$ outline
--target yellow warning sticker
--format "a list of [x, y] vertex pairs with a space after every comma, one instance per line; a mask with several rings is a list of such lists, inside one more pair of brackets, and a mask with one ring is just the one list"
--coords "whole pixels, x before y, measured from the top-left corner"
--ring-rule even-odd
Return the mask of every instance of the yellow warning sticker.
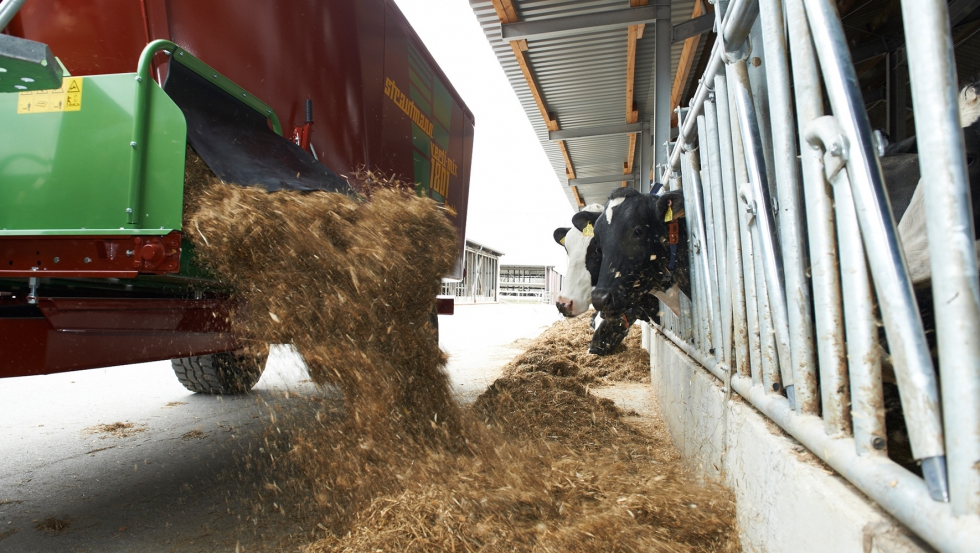
[[62, 87], [56, 89], [19, 92], [17, 113], [22, 114], [73, 111], [80, 111], [82, 103], [83, 77], [68, 77], [63, 79]]

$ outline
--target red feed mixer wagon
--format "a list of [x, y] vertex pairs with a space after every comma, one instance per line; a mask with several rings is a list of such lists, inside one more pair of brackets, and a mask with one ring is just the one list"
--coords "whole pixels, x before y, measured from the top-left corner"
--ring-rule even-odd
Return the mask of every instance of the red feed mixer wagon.
[[[0, 377], [33, 375], [169, 359], [184, 386], [203, 393], [233, 393], [251, 389], [261, 374], [262, 362], [244, 352], [228, 326], [228, 292], [196, 267], [193, 250], [181, 227], [186, 154], [188, 144], [221, 180], [279, 190], [352, 191], [344, 175], [365, 167], [417, 183], [416, 193], [439, 201], [458, 231], [459, 262], [452, 277], [461, 278], [474, 118], [392, 0], [207, 0], [4, 0], [0, 5], [0, 223]], [[451, 312], [452, 302], [438, 301], [439, 312]]]

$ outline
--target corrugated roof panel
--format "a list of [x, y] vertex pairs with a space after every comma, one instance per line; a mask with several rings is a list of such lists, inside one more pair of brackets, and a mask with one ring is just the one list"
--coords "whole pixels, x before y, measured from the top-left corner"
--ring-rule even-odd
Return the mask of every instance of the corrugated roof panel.
[[[572, 129], [603, 125], [625, 124], [627, 120], [626, 92], [628, 29], [623, 28], [615, 30], [585, 31], [569, 36], [529, 40], [526, 56], [548, 110], [558, 121], [561, 129]], [[577, 206], [565, 174], [565, 160], [557, 143], [550, 141], [544, 120], [510, 46], [501, 40], [499, 19], [490, 0], [470, 0], [471, 7], [506, 74], [571, 204]], [[565, 142], [577, 178], [599, 177], [622, 174], [629, 152], [629, 135], [618, 135], [569, 140]], [[511, 0], [521, 21], [532, 21], [626, 9], [630, 7], [628, 0]], [[633, 99], [642, 119], [649, 119], [653, 111], [654, 67], [656, 34], [654, 24], [646, 25], [642, 38], [637, 41]], [[578, 186], [584, 203], [604, 202], [611, 191], [620, 186], [618, 182]], [[671, 17], [674, 24], [689, 20], [694, 7], [694, 0], [671, 2]], [[676, 72], [683, 45], [679, 43], [671, 46], [672, 74]], [[639, 151], [634, 154], [634, 170], [638, 170]]]

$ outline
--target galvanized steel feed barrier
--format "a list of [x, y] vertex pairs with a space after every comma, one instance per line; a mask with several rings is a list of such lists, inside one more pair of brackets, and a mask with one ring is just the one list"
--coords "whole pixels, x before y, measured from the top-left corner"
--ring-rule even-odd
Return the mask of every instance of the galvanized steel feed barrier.
[[[679, 135], [660, 177], [685, 193], [690, 243], [692, 296], [677, 317], [665, 308], [660, 332], [722, 381], [726, 393], [738, 393], [931, 545], [943, 551], [974, 551], [980, 537], [980, 296], [963, 136], [959, 121], [956, 77], [947, 4], [941, 1], [902, 0], [916, 119], [931, 124], [918, 126], [920, 167], [928, 186], [926, 220], [931, 261], [939, 366], [934, 368], [894, 218], [887, 199], [876, 139], [872, 132], [835, 4], [828, 0], [735, 0], [715, 3], [717, 41], [689, 108], [678, 110]], [[894, 369], [914, 459], [921, 463], [923, 479], [887, 458], [881, 356], [886, 346]], [[883, 326], [887, 342], [879, 345], [879, 326]], [[825, 114], [824, 89], [831, 111]]]

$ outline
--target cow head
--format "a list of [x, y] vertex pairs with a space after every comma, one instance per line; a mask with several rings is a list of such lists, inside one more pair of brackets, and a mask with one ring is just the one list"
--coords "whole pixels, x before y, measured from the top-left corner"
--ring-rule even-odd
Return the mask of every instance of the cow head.
[[575, 317], [585, 312], [590, 304], [592, 289], [595, 283], [586, 266], [586, 253], [593, 241], [594, 225], [603, 206], [594, 204], [572, 216], [572, 228], [557, 228], [554, 233], [555, 241], [564, 247], [568, 255], [567, 273], [557, 301], [556, 306], [561, 314], [567, 317]]
[[[687, 286], [687, 243], [683, 215], [683, 195], [680, 191], [668, 192], [658, 197], [623, 188], [613, 192], [595, 226], [595, 249], [589, 252], [587, 263], [597, 268], [597, 282], [592, 294], [592, 304], [605, 315], [623, 313], [626, 309], [643, 302], [647, 294], [660, 293], [676, 285]], [[668, 236], [668, 225], [664, 220], [669, 206], [673, 219], [679, 219], [679, 233], [674, 268], [669, 268], [671, 252]]]
[[964, 86], [959, 93], [958, 98], [958, 103], [961, 126], [967, 128], [980, 118], [980, 81], [975, 81]]

